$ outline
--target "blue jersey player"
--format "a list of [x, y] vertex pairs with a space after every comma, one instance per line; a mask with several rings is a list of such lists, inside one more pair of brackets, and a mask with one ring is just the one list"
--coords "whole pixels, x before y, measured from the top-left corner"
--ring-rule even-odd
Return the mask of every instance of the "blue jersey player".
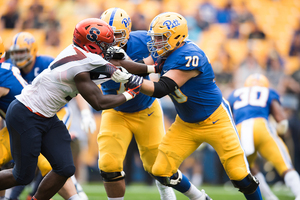
[[[123, 163], [129, 145], [134, 135], [136, 141], [144, 168], [147, 172], [151, 172], [155, 160], [158, 153], [158, 147], [165, 132], [164, 127], [162, 110], [157, 100], [153, 97], [140, 93], [133, 99], [113, 109], [105, 110], [102, 113], [100, 131], [98, 135], [99, 157], [99, 168], [104, 181], [106, 191], [108, 198], [124, 198], [125, 190], [125, 173], [123, 170]], [[111, 8], [103, 12], [100, 18], [105, 21], [113, 28], [117, 46], [125, 51], [130, 59], [135, 61], [144, 62], [143, 60], [149, 57], [150, 54], [146, 44], [152, 39], [147, 35], [147, 31], [135, 31], [131, 32], [131, 21], [129, 16], [123, 9], [117, 8]], [[101, 88], [104, 94], [116, 94], [123, 93], [126, 88], [125, 84], [115, 82], [111, 80], [101, 84]], [[162, 200], [176, 199], [175, 193], [172, 189], [162, 185], [156, 181]], [[143, 77], [149, 80], [149, 75]]]
[[[151, 22], [148, 33], [152, 39], [148, 44], [148, 48], [154, 57], [163, 58], [158, 60], [163, 62], [157, 65], [161, 67], [161, 76], [158, 82], [149, 81], [144, 79], [141, 88], [141, 92], [150, 96], [160, 98], [166, 95], [170, 96], [174, 104], [178, 115], [164, 137], [159, 147], [159, 152], [151, 171], [152, 175], [163, 184], [170, 186], [183, 193], [191, 199], [205, 199], [202, 194], [195, 193], [188, 180], [182, 175], [178, 169], [181, 163], [191, 154], [204, 142], [208, 143], [215, 149], [226, 172], [235, 187], [241, 191], [248, 200], [262, 200], [257, 180], [251, 173], [243, 150], [240, 143], [238, 133], [235, 126], [228, 103], [222, 98], [222, 94], [214, 80], [215, 76], [209, 60], [203, 51], [195, 44], [187, 39], [188, 35], [188, 31], [187, 22], [184, 17], [179, 14], [172, 12], [166, 12], [155, 17]], [[118, 63], [132, 73], [145, 73], [145, 71], [151, 72], [148, 67], [137, 63], [122, 60]]]
[[[255, 169], [255, 161], [258, 153], [268, 161], [272, 163], [280, 176], [284, 178], [285, 183], [289, 187], [296, 197], [296, 199], [300, 199], [300, 178], [298, 173], [294, 169], [286, 146], [278, 134], [283, 134], [287, 131], [288, 123], [285, 113], [280, 103], [280, 98], [278, 93], [269, 87], [269, 81], [263, 74], [252, 74], [246, 79], [244, 87], [234, 90], [228, 98], [233, 113], [234, 119], [237, 125], [237, 129], [240, 135], [242, 145], [253, 173], [259, 180], [262, 194], [265, 198], [274, 200], [278, 199], [269, 188], [262, 174]], [[273, 116], [273, 117], [277, 123], [275, 130], [269, 121], [269, 115]]]

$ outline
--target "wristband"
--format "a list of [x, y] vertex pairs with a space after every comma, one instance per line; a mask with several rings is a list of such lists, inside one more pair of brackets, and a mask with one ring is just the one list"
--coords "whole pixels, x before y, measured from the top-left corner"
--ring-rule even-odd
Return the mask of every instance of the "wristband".
[[147, 73], [156, 73], [155, 69], [155, 65], [147, 65]]
[[122, 93], [125, 97], [127, 102], [128, 101], [134, 98], [133, 97], [133, 96], [128, 92], [126, 91]]

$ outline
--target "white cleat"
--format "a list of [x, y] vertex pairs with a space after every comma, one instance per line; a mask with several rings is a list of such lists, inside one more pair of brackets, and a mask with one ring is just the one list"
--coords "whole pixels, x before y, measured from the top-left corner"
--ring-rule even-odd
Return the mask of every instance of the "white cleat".
[[199, 200], [212, 200], [205, 192], [203, 189], [201, 191], [203, 194], [200, 198]]

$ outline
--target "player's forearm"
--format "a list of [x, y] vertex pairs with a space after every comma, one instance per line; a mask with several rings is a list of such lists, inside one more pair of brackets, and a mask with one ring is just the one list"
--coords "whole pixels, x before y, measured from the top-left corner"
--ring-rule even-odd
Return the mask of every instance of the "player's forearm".
[[144, 79], [143, 82], [142, 86], [141, 87], [141, 92], [149, 96], [152, 96], [154, 91], [154, 82], [149, 80]]
[[135, 62], [128, 60], [122, 60], [118, 63], [123, 67], [130, 73], [139, 75], [140, 74], [147, 74], [147, 65], [145, 64]]

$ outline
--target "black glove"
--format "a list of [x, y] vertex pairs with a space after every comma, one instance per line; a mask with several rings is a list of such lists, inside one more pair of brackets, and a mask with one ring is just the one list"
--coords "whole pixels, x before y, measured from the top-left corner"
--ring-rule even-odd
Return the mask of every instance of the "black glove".
[[160, 73], [162, 70], [162, 68], [165, 62], [166, 58], [164, 57], [158, 57], [157, 61], [155, 63], [155, 73]]
[[143, 81], [143, 77], [136, 75], [132, 75], [129, 79], [126, 85], [126, 91], [133, 97], [134, 97], [139, 94], [141, 86], [142, 86]]

